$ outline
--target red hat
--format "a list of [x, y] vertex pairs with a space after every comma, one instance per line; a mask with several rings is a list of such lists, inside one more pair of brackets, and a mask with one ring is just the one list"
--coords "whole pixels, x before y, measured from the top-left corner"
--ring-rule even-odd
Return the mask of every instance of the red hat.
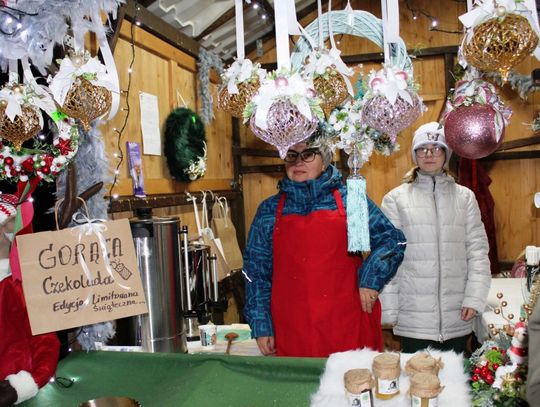
[[16, 196], [11, 194], [0, 193], [0, 226], [1, 226], [8, 222], [11, 218], [15, 216], [16, 212], [17, 205], [20, 199]]

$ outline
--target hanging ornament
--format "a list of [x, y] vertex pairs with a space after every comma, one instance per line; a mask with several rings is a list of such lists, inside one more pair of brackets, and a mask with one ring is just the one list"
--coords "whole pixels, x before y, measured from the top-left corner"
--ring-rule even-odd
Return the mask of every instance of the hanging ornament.
[[67, 57], [62, 60], [59, 71], [50, 82], [49, 87], [53, 95], [56, 102], [62, 107], [62, 111], [72, 118], [79, 119], [85, 131], [88, 131], [90, 127], [90, 122], [104, 115], [111, 109], [112, 101], [111, 89], [115, 88], [109, 78], [106, 67], [96, 58], [90, 58], [86, 60], [80, 55], [76, 55], [72, 57]]
[[522, 62], [537, 49], [539, 40], [538, 35], [538, 26], [536, 14], [536, 8], [534, 4], [534, 12], [527, 7], [527, 2], [510, 0], [498, 2], [490, 0], [477, 2], [477, 7], [460, 17], [461, 22], [469, 29], [462, 43], [462, 53], [465, 61], [481, 71], [490, 72], [499, 72], [505, 82], [511, 69]]
[[40, 111], [38, 107], [32, 103], [35, 95], [31, 87], [18, 83], [13, 82], [0, 89], [0, 138], [8, 141], [12, 143], [16, 151], [20, 151], [23, 142], [32, 138], [39, 133], [43, 125]]
[[324, 49], [314, 49], [308, 57], [304, 72], [313, 82], [313, 86], [320, 100], [320, 105], [326, 116], [329, 117], [332, 110], [336, 107], [344, 102], [347, 98], [353, 94], [352, 87], [348, 77], [352, 74], [352, 70], [347, 67], [340, 58], [340, 52], [336, 47], [330, 50]]
[[91, 122], [107, 113], [111, 106], [112, 101], [111, 96], [111, 92], [104, 87], [100, 86], [96, 86], [82, 76], [78, 76], [74, 81], [70, 88], [62, 107], [63, 112], [72, 118], [79, 119], [85, 131], [89, 131]]
[[423, 102], [416, 92], [414, 83], [409, 79], [409, 75], [404, 71], [394, 67], [386, 67], [376, 72], [372, 71], [368, 78], [368, 85], [364, 99], [364, 105], [362, 111], [363, 121], [369, 126], [383, 133], [387, 134], [390, 138], [391, 142], [395, 143], [397, 134], [414, 123], [420, 116], [424, 110]]
[[266, 71], [260, 68], [260, 64], [254, 64], [248, 59], [237, 60], [222, 74], [222, 87], [218, 94], [218, 107], [223, 110], [229, 112], [233, 117], [242, 118], [245, 107], [257, 92], [259, 88], [262, 78], [266, 75]]
[[262, 78], [266, 75], [266, 71], [260, 68], [260, 63], [253, 64], [251, 60], [245, 59], [244, 38], [243, 5], [243, 0], [235, 0], [236, 39], [237, 57], [233, 64], [222, 73], [222, 87], [218, 93], [218, 107], [228, 112], [233, 116], [242, 119], [244, 110], [246, 106], [256, 93], [260, 85]]
[[308, 138], [317, 128], [319, 120], [324, 117], [314, 90], [307, 88], [306, 83], [298, 73], [289, 73], [284, 70], [279, 73], [271, 73], [263, 81], [259, 91], [246, 108], [244, 114], [245, 120], [250, 122], [250, 127], [254, 134], [263, 140], [277, 147], [280, 155], [283, 159], [290, 147]]
[[310, 43], [312, 51], [307, 58], [307, 62], [304, 68], [305, 75], [313, 81], [313, 86], [320, 100], [321, 107], [328, 118], [332, 110], [345, 101], [349, 96], [353, 97], [354, 93], [349, 78], [353, 74], [353, 70], [348, 67], [343, 61], [340, 56], [341, 52], [337, 47], [333, 36], [331, 6], [331, 1], [328, 5], [328, 33], [331, 45], [329, 50], [325, 48], [322, 17], [322, 6], [320, 1], [318, 1], [318, 14], [319, 42], [317, 47], [315, 42], [307, 32], [302, 29], [303, 35]]
[[511, 109], [505, 106], [497, 94], [493, 85], [480, 79], [461, 81], [457, 83], [452, 99], [448, 99], [443, 117], [444, 129], [446, 140], [449, 146], [457, 155], [471, 159], [479, 159], [492, 153], [499, 147], [503, 140], [505, 126], [511, 115]]

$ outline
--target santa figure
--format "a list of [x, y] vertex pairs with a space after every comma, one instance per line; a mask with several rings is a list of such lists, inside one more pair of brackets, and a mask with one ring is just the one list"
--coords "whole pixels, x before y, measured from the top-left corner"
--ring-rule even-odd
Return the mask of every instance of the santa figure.
[[13, 228], [18, 198], [13, 195], [0, 193], [0, 342], [0, 407], [10, 406], [14, 404], [18, 404], [35, 396], [40, 388], [46, 384], [54, 376], [59, 356], [60, 342], [54, 332], [40, 335], [32, 335], [21, 282], [12, 278], [9, 269], [9, 252], [13, 235]]

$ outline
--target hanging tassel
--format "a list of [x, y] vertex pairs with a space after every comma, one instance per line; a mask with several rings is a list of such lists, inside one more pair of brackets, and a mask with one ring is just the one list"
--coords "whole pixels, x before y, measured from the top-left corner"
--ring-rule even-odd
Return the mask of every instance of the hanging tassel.
[[347, 214], [348, 252], [365, 252], [370, 251], [370, 245], [369, 226], [368, 222], [369, 218], [368, 208], [366, 194], [366, 181], [364, 177], [358, 175], [347, 178]]

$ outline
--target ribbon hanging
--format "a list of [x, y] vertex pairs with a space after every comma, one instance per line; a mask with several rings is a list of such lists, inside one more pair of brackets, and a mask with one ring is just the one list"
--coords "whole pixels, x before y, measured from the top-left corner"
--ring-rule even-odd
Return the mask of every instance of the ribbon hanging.
[[243, 7], [243, 0], [235, 0], [235, 8], [236, 30], [237, 57], [238, 60], [242, 60], [245, 58], [244, 35]]
[[[102, 234], [107, 230], [106, 221], [105, 219], [92, 219], [80, 212], [78, 212], [73, 215], [73, 221], [79, 225], [71, 230], [72, 234], [78, 233], [78, 243], [80, 244], [84, 236], [88, 236], [95, 235], [98, 241], [102, 254], [102, 259], [107, 273], [116, 284], [123, 289], [128, 290], [132, 288], [119, 283], [112, 273], [112, 266], [110, 262], [105, 238]], [[92, 277], [83, 254], [79, 252], [78, 259], [84, 273], [89, 281]], [[89, 297], [86, 298], [85, 305], [89, 301]]]
[[324, 48], [324, 38], [323, 34], [322, 15], [322, 2], [321, 0], [317, 0], [318, 18], [319, 46], [320, 49]]
[[296, 18], [296, 12], [294, 0], [280, 0], [275, 2], [274, 6], [276, 33], [276, 41], [277, 63], [278, 71], [283, 69], [290, 70], [289, 34], [294, 35], [300, 35], [301, 33], [298, 27], [298, 22]]
[[120, 102], [120, 90], [118, 74], [116, 66], [106, 35], [98, 9], [94, 9], [92, 19], [96, 27], [95, 32], [100, 48], [108, 75], [108, 80], [111, 84], [112, 90], [111, 88], [112, 100], [108, 121], [114, 118], [118, 110]]
[[348, 248], [348, 252], [365, 252], [370, 250], [369, 219], [369, 214], [366, 193], [366, 179], [359, 175], [347, 178], [347, 206], [346, 210], [347, 214]]
[[347, 3], [346, 8], [345, 6], [344, 11], [346, 11], [347, 15], [347, 24], [351, 27], [355, 26], [354, 25], [354, 11], [351, 5], [350, 4], [350, 0], [348, 0]]
[[393, 57], [394, 48], [396, 47], [399, 40], [399, 0], [381, 0], [381, 5], [383, 21], [384, 54], [385, 64], [390, 65]]
[[346, 84], [347, 89], [350, 96], [354, 97], [354, 91], [351, 83], [348, 77], [353, 74], [353, 70], [348, 67], [343, 61], [340, 56], [341, 52], [337, 47], [334, 39], [332, 25], [332, 18], [331, 5], [332, 1], [329, 0], [328, 9], [328, 21], [330, 44], [331, 42], [330, 56], [333, 61], [337, 71], [341, 73]]

